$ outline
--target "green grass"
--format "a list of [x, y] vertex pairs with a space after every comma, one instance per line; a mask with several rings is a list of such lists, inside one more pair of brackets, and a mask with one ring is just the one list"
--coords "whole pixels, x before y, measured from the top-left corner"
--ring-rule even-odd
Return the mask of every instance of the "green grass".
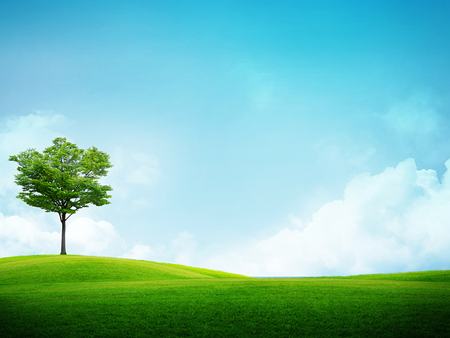
[[204, 269], [188, 267], [179, 265], [124, 259], [101, 257], [48, 255], [44, 256], [23, 256], [0, 259], [0, 284], [5, 283], [27, 283], [50, 282], [76, 282], [99, 281], [127, 281], [183, 279], [232, 278], [230, 277], [245, 278], [245, 276]]
[[275, 337], [448, 337], [450, 333], [450, 286], [449, 271], [425, 272], [405, 274], [355, 276], [344, 278], [257, 279], [178, 265], [95, 257], [71, 256], [31, 256], [0, 259], [0, 337], [244, 337], [248, 336]]
[[350, 276], [345, 278], [354, 279], [379, 280], [386, 280], [409, 281], [419, 281], [442, 282], [450, 282], [450, 270], [435, 270], [437, 271], [413, 272], [402, 273], [390, 274], [380, 274], [364, 275]]

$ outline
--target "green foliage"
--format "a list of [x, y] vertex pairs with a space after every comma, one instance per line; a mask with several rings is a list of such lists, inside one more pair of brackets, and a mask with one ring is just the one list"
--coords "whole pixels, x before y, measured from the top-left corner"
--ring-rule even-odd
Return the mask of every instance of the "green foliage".
[[15, 182], [23, 188], [17, 197], [29, 205], [40, 208], [48, 212], [57, 212], [62, 225], [61, 248], [61, 254], [66, 255], [65, 241], [66, 220], [82, 208], [86, 207], [90, 204], [100, 206], [111, 203], [107, 200], [112, 196], [107, 193], [113, 189], [109, 186], [101, 184], [97, 181], [108, 173], [107, 169], [112, 167], [109, 161], [109, 155], [93, 147], [86, 150], [80, 149], [75, 144], [67, 142], [66, 138], [56, 138], [53, 142], [53, 146], [47, 148], [41, 153], [31, 148], [16, 155], [10, 156], [9, 160], [18, 163], [19, 174], [15, 175]]
[[109, 161], [109, 155], [93, 147], [86, 150], [80, 149], [75, 144], [67, 142], [65, 138], [55, 138], [52, 146], [47, 148], [41, 153], [33, 149], [29, 149], [9, 158], [9, 160], [17, 162], [19, 174], [15, 175], [15, 181], [23, 190], [17, 197], [29, 205], [41, 208], [48, 212], [57, 212], [66, 219], [79, 210], [91, 204], [99, 206], [109, 203], [108, 198], [112, 197], [107, 193], [113, 189], [109, 186], [99, 184], [98, 179], [107, 175], [107, 169], [112, 167]]
[[[113, 268], [117, 263], [120, 269], [130, 263], [128, 273], [146, 262], [138, 261], [76, 256], [35, 256], [0, 259], [0, 331], [2, 337], [186, 337], [388, 337], [448, 337], [450, 333], [450, 282], [382, 280], [343, 278], [291, 278], [287, 279], [225, 278], [181, 278], [171, 275], [166, 279], [141, 280], [141, 275], [130, 275], [127, 281], [104, 281], [96, 271], [101, 268], [100, 263], [107, 264], [102, 273], [108, 279], [115, 273], [105, 271]], [[81, 266], [74, 282], [67, 274], [56, 275], [58, 269], [75, 270], [77, 264]], [[151, 269], [157, 265], [147, 265], [146, 276], [154, 276]], [[52, 266], [52, 260], [73, 264]], [[190, 267], [170, 266], [188, 272], [192, 272]], [[54, 275], [53, 280], [36, 275]], [[31, 268], [34, 260], [39, 269]], [[168, 268], [167, 264], [159, 264], [160, 268]], [[81, 282], [82, 274], [89, 281]], [[33, 281], [29, 279], [30, 274], [35, 276]], [[122, 271], [125, 278], [128, 271]]]

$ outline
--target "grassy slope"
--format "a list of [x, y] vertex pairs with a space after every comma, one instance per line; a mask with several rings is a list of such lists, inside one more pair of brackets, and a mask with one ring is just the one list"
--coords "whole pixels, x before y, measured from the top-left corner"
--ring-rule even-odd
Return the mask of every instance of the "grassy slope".
[[361, 275], [345, 277], [345, 278], [354, 279], [379, 280], [414, 281], [419, 281], [442, 282], [450, 282], [450, 270], [437, 270], [433, 271], [411, 272], [404, 273], [384, 274]]
[[[172, 336], [237, 337], [253, 336], [266, 337], [312, 336], [319, 337], [341, 336], [352, 337], [408, 337], [423, 336], [446, 337], [450, 335], [450, 281], [445, 273], [425, 272], [416, 274], [414, 278], [428, 281], [404, 281], [405, 275], [378, 275], [343, 278], [260, 279], [242, 278], [218, 272], [169, 264], [161, 264], [139, 261], [77, 256], [37, 256], [0, 259], [0, 331], [3, 337], [29, 336], [33, 337], [54, 336], [79, 337], [83, 336], [160, 337]], [[62, 270], [78, 270], [71, 273]], [[91, 281], [80, 282], [84, 278]], [[71, 264], [60, 264], [65, 261]]]
[[121, 281], [157, 280], [178, 279], [230, 278], [244, 278], [245, 276], [204, 269], [188, 267], [186, 266], [125, 259], [110, 258], [104, 257], [47, 255], [49, 256], [24, 256], [5, 258], [0, 258], [0, 283], [51, 282]]

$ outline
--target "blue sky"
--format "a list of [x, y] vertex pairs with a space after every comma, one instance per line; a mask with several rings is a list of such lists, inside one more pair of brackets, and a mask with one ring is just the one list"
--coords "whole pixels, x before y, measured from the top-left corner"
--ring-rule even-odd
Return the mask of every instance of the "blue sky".
[[68, 237], [68, 253], [106, 255], [182, 263], [255, 275], [312, 275], [381, 272], [450, 268], [448, 206], [450, 210], [449, 186], [445, 184], [446, 162], [450, 157], [450, 64], [450, 4], [446, 1], [232, 1], [3, 1], [0, 16], [0, 161], [0, 256], [41, 253], [58, 253], [58, 217], [27, 206], [14, 197], [18, 191], [13, 182], [14, 164], [7, 161], [8, 156], [29, 148], [44, 149], [55, 137], [63, 136], [83, 148], [94, 146], [109, 153], [115, 166], [104, 181], [114, 188], [111, 206], [93, 207], [80, 212], [71, 220], [72, 243]]

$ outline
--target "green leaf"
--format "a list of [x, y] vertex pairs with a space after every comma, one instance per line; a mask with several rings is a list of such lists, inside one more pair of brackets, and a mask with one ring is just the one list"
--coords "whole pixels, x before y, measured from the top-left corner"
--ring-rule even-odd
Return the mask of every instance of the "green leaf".
[[15, 176], [15, 182], [23, 188], [17, 197], [29, 205], [40, 208], [48, 212], [57, 212], [66, 219], [80, 209], [93, 205], [99, 206], [108, 204], [111, 196], [107, 193], [113, 189], [109, 186], [99, 184], [98, 179], [107, 175], [108, 171], [112, 166], [109, 160], [109, 155], [93, 147], [86, 150], [79, 149], [76, 144], [70, 143], [64, 138], [57, 138], [53, 140], [53, 145], [47, 148], [41, 153], [34, 149], [30, 149], [9, 157], [10, 161], [18, 162], [18, 172]]

